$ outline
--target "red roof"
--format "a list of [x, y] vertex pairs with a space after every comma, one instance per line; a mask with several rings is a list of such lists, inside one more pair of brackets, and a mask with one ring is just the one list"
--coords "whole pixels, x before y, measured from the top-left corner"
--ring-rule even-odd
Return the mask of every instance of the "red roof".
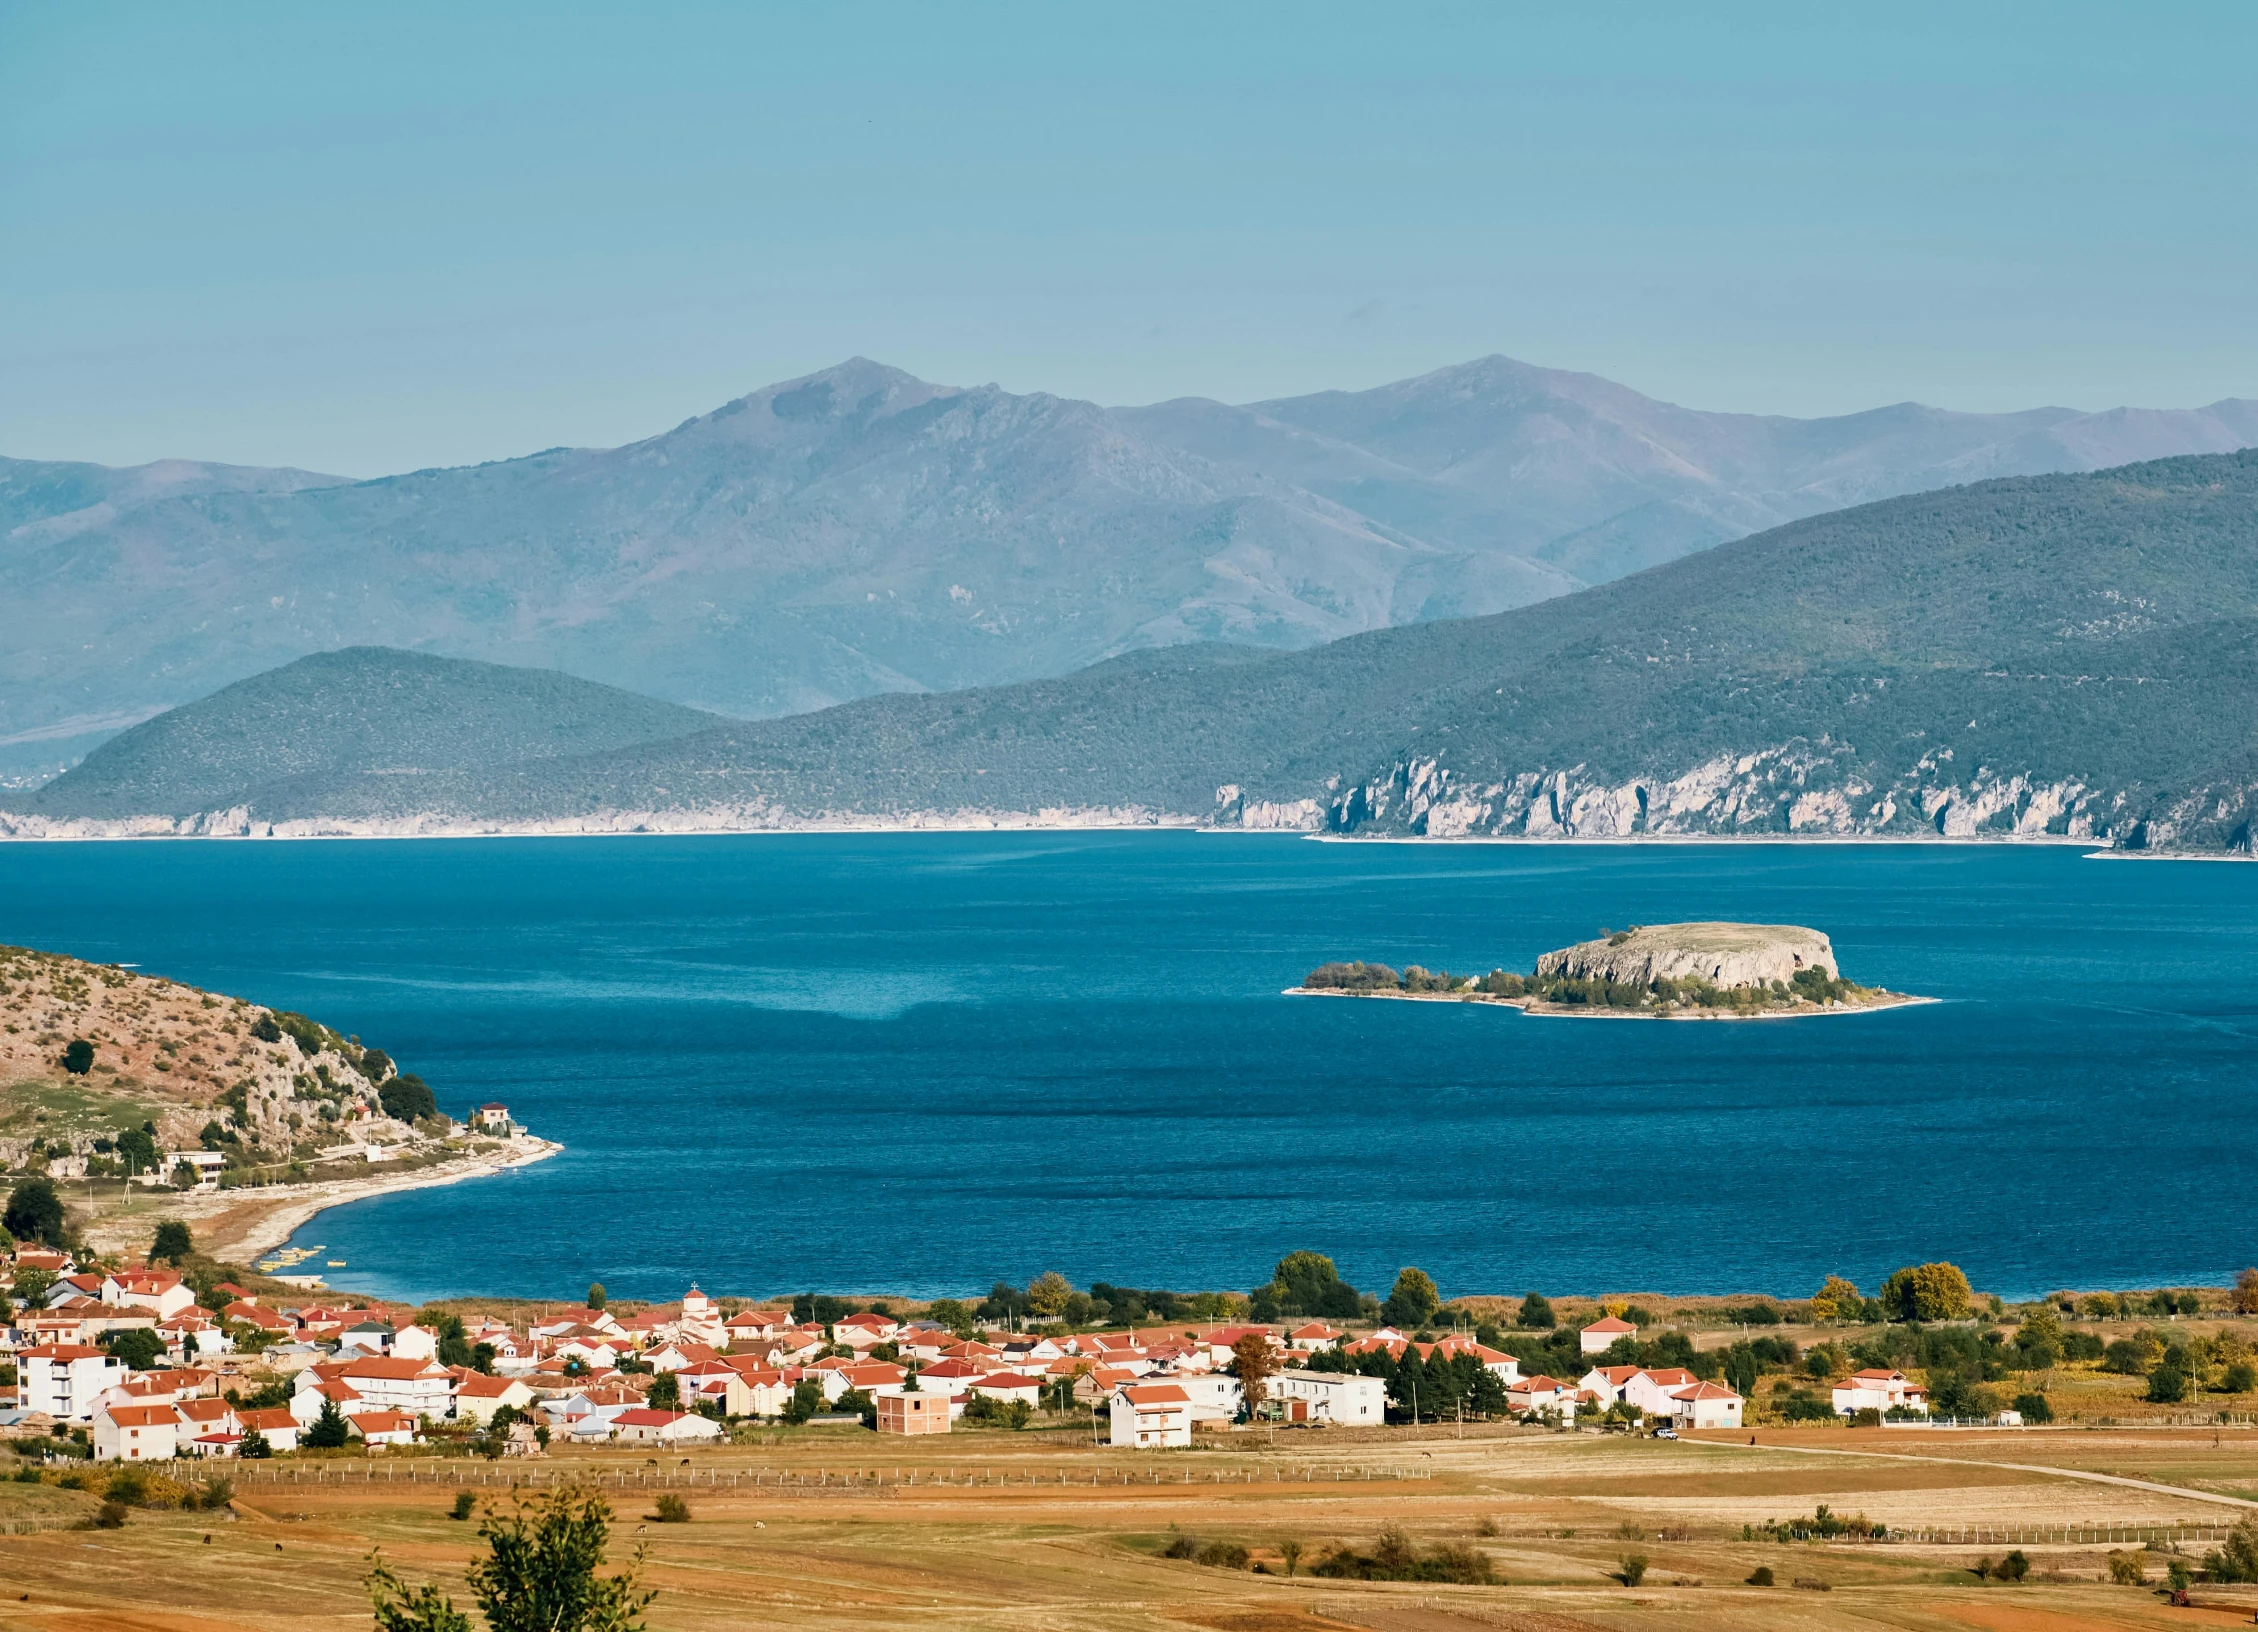
[[689, 1414], [645, 1407], [623, 1410], [611, 1419], [615, 1426], [663, 1427], [685, 1419]]
[[1173, 1385], [1124, 1386], [1122, 1393], [1133, 1405], [1162, 1405], [1174, 1403], [1188, 1403], [1188, 1397], [1180, 1386]]
[[137, 1427], [178, 1424], [180, 1418], [174, 1406], [168, 1404], [147, 1406], [114, 1406], [106, 1410], [114, 1424], [123, 1427]]
[[1635, 1334], [1638, 1328], [1618, 1317], [1607, 1316], [1586, 1326], [1583, 1330], [1589, 1332], [1597, 1332], [1610, 1335], [1619, 1334]]

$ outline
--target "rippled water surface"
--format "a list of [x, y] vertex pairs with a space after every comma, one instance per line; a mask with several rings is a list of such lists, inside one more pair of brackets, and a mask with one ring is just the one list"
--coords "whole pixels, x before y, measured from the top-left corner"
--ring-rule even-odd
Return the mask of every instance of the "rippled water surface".
[[[1318, 1247], [1364, 1286], [1417, 1262], [1451, 1291], [1808, 1290], [1828, 1271], [1869, 1283], [1902, 1261], [1945, 1255], [1999, 1292], [2224, 1278], [2258, 1257], [2252, 1210], [2258, 866], [2091, 861], [2068, 848], [1813, 845], [1413, 846], [1151, 833], [345, 843], [0, 845], [0, 938], [143, 968], [312, 1014], [391, 1051], [455, 1112], [498, 1098], [567, 1153], [512, 1176], [377, 1199], [326, 1213], [299, 1238], [351, 1263], [341, 1281], [399, 1297], [462, 1291], [676, 1296], [692, 1276], [711, 1291], [962, 1291], [1056, 1267], [1078, 1282], [1247, 1287], [1285, 1250]], [[1693, 918], [1802, 922], [1828, 931], [1850, 976], [1948, 1000], [1876, 1016], [1733, 1025], [1543, 1020], [1497, 1009], [1281, 998], [1280, 989], [1328, 957], [1527, 969], [1539, 952], [1609, 927]]]

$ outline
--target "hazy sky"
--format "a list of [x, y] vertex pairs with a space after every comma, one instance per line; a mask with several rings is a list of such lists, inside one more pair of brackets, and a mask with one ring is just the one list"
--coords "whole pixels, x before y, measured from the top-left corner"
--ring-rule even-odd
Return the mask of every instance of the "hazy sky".
[[1450, 6], [780, 7], [672, 5], [129, 6], [0, 0], [0, 454], [127, 463], [173, 454], [364, 474], [645, 436], [761, 385], [863, 353], [936, 379], [1133, 402], [1193, 393], [1235, 400], [1381, 382], [1491, 352], [1596, 372], [1691, 406], [1824, 414], [1910, 398], [1959, 407], [2184, 405], [2258, 392], [2258, 6]]

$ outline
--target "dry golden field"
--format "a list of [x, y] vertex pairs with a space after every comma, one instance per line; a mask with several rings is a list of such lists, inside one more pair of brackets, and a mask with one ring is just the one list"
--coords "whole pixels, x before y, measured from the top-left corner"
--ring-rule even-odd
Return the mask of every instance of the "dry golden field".
[[[372, 1624], [361, 1582], [376, 1547], [409, 1581], [441, 1580], [467, 1605], [460, 1574], [478, 1539], [446, 1512], [462, 1482], [494, 1499], [512, 1478], [598, 1477], [618, 1511], [613, 1560], [647, 1542], [654, 1629], [1163, 1629], [1270, 1632], [1345, 1626], [1404, 1631], [1893, 1627], [2032, 1632], [2251, 1623], [2258, 1588], [2196, 1588], [2197, 1608], [2169, 1608], [2154, 1591], [2103, 1583], [2108, 1552], [2169, 1531], [2199, 1561], [2198, 1527], [2232, 1525], [2258, 1490], [2258, 1431], [2120, 1429], [2038, 1432], [1775, 1430], [1667, 1442], [1527, 1429], [1242, 1433], [1190, 1452], [1119, 1454], [1059, 1435], [982, 1432], [903, 1442], [844, 1428], [779, 1431], [757, 1443], [654, 1458], [624, 1450], [567, 1454], [533, 1463], [363, 1459], [235, 1469], [237, 1501], [227, 1512], [137, 1510], [124, 1530], [61, 1528], [94, 1506], [84, 1493], [0, 1483], [0, 1528], [51, 1527], [0, 1537], [0, 1629], [364, 1628]], [[1449, 1542], [1482, 1549], [1509, 1584], [1480, 1587], [1311, 1579], [1305, 1569], [1339, 1542], [1364, 1549], [1391, 1523], [1426, 1547]], [[1744, 1527], [1811, 1515], [1818, 1505], [1946, 1539], [1822, 1544], [1746, 1538]], [[1262, 1573], [1159, 1556], [1179, 1534], [1244, 1545]], [[2019, 1545], [2033, 1565], [2023, 1585], [1985, 1584], [1968, 1567]], [[690, 1524], [647, 1523], [662, 1476], [691, 1503]], [[1616, 1579], [1630, 1553], [1649, 1560], [1639, 1588]], [[1303, 1573], [1287, 1578], [1282, 1543], [1301, 1542]], [[1744, 1585], [1759, 1564], [1772, 1567], [1777, 1587]], [[2149, 1550], [2145, 1567], [2159, 1581], [2169, 1555]]]

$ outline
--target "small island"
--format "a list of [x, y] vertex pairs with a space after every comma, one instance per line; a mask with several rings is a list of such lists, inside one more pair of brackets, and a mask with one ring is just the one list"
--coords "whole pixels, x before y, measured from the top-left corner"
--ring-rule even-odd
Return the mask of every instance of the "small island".
[[1635, 927], [1546, 953], [1527, 976], [1498, 969], [1481, 978], [1409, 966], [1401, 974], [1383, 963], [1331, 962], [1315, 970], [1286, 995], [1370, 997], [1500, 1004], [1534, 1015], [1663, 1019], [1756, 1019], [1855, 1013], [1935, 1001], [1855, 984], [1842, 976], [1828, 936], [1803, 926], [1704, 922]]

